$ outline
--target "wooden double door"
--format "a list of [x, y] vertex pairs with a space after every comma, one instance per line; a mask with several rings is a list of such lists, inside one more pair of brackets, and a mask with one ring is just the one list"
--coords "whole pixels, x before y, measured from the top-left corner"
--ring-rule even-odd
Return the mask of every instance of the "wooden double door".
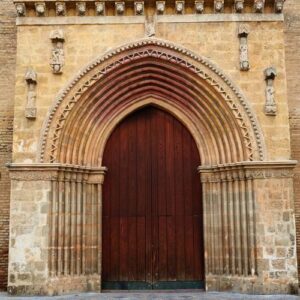
[[204, 279], [203, 238], [201, 187], [197, 167], [200, 163], [199, 156], [196, 145], [191, 135], [187, 130], [176, 118], [162, 110], [149, 106], [135, 112], [122, 121], [112, 134], [107, 143], [102, 163], [109, 168], [105, 179], [103, 192], [102, 289], [164, 289], [187, 288], [202, 288]]

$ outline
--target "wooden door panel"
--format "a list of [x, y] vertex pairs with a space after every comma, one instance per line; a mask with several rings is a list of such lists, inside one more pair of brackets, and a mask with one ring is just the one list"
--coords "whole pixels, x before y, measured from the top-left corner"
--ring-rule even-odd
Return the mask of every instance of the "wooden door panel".
[[192, 137], [185, 127], [171, 115], [153, 107], [147, 107], [134, 113], [125, 119], [113, 132], [107, 143], [104, 155], [103, 164], [109, 168], [105, 180], [103, 198], [103, 271], [102, 275], [105, 286], [121, 288], [140, 288], [144, 287], [163, 288], [169, 286], [171, 282], [173, 287], [200, 287], [197, 283], [204, 279], [202, 224], [202, 209], [200, 184], [196, 168], [200, 164], [196, 145]]

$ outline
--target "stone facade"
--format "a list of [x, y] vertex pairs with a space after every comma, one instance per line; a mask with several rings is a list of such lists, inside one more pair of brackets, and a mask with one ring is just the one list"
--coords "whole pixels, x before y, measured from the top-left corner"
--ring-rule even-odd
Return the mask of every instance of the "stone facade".
[[[101, 290], [101, 240], [101, 190], [106, 171], [101, 162], [105, 142], [116, 124], [129, 113], [144, 105], [156, 105], [173, 113], [191, 132], [198, 146], [202, 163], [199, 170], [203, 193], [205, 238], [206, 290], [229, 290], [253, 293], [295, 293], [298, 286], [296, 252], [296, 235], [294, 205], [293, 170], [297, 156], [297, 104], [296, 66], [293, 62], [296, 47], [293, 41], [299, 32], [293, 8], [299, 4], [292, 2], [287, 7], [286, 24], [277, 1], [235, 1], [226, 1], [208, 1], [195, 3], [178, 1], [173, 6], [163, 1], [147, 6], [142, 2], [107, 2], [101, 7], [100, 2], [45, 2], [32, 5], [27, 1], [17, 2], [17, 39], [16, 70], [9, 66], [9, 71], [16, 76], [14, 107], [13, 162], [10, 167], [12, 181], [10, 207], [10, 243], [8, 289], [11, 294], [58, 294], [78, 291]], [[7, 233], [8, 213], [6, 208], [3, 236], [0, 230], [0, 248], [7, 252]], [[26, 108], [34, 95], [35, 117], [26, 118]], [[24, 78], [29, 69], [36, 71], [35, 85]], [[266, 102], [276, 101], [276, 113], [266, 113]], [[9, 192], [9, 184], [5, 177], [8, 171], [1, 171], [1, 182]], [[5, 100], [12, 99], [13, 88], [8, 88]], [[276, 76], [271, 77], [264, 70], [276, 69]], [[8, 207], [8, 197], [0, 195], [0, 200]], [[6, 148], [4, 160], [9, 161], [10, 149]], [[5, 286], [6, 273], [0, 274], [0, 280]], [[242, 37], [240, 27], [247, 28], [247, 35]], [[296, 170], [294, 194], [298, 195]], [[8, 105], [9, 117], [13, 115], [12, 106]], [[151, 82], [145, 77], [151, 68]], [[291, 122], [292, 150], [290, 144], [290, 126]], [[296, 197], [296, 218], [298, 210], [298, 202]], [[246, 62], [247, 68], [240, 67]]]

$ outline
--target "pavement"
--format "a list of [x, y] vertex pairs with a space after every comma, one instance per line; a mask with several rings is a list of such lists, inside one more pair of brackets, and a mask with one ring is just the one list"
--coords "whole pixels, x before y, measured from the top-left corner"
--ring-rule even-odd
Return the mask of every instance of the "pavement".
[[10, 296], [6, 293], [0, 293], [0, 300], [8, 299], [9, 300], [15, 299], [18, 300], [27, 300], [31, 299], [40, 300], [44, 300], [48, 299], [55, 300], [61, 299], [62, 300], [86, 300], [84, 299], [93, 300], [197, 300], [195, 299], [212, 300], [216, 299], [221, 300], [258, 300], [300, 300], [300, 296], [290, 295], [249, 295], [233, 293], [210, 292], [196, 291], [186, 292], [188, 291], [173, 291], [155, 292], [151, 291], [147, 292], [132, 292], [122, 291], [122, 293], [115, 292], [91, 293], [73, 294], [69, 295], [48, 297], [49, 296], [41, 297], [34, 297]]

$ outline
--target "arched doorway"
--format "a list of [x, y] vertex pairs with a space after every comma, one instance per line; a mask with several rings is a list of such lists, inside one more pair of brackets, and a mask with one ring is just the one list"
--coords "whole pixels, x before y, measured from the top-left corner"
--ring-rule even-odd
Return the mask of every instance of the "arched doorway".
[[110, 137], [105, 148], [103, 162], [108, 168], [103, 191], [103, 221], [102, 288], [114, 289], [173, 288], [203, 288], [204, 275], [203, 238], [201, 188], [197, 168], [200, 164], [198, 149], [190, 133], [176, 118], [164, 111], [152, 106], [147, 106], [132, 113], [119, 124]]

